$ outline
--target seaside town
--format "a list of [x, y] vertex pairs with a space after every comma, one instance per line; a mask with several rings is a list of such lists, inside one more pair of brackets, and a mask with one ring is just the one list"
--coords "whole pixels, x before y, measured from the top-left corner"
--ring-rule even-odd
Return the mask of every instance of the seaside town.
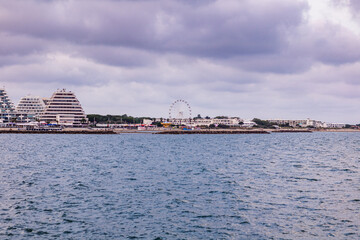
[[202, 118], [200, 114], [193, 118], [191, 114], [192, 110], [189, 104], [184, 100], [177, 100], [170, 105], [169, 114], [168, 118], [157, 118], [145, 117], [137, 118], [124, 115], [108, 115], [104, 116], [93, 114], [87, 115], [84, 111], [79, 101], [74, 93], [65, 89], [59, 89], [54, 92], [50, 98], [44, 98], [30, 95], [22, 97], [16, 106], [13, 103], [9, 97], [5, 88], [0, 88], [0, 128], [14, 131], [57, 131], [72, 130], [101, 131], [108, 130], [121, 132], [125, 130], [140, 131], [159, 131], [180, 130], [193, 131], [205, 129], [220, 130], [241, 129], [249, 131], [251, 128], [254, 133], [263, 133], [258, 129], [274, 129], [271, 131], [310, 131], [322, 129], [358, 129], [359, 125], [352, 125], [341, 123], [331, 123], [309, 119], [294, 120], [276, 119], [269, 119], [263, 120], [255, 118], [251, 120], [248, 120], [237, 117], [218, 116], [213, 118], [207, 116]]

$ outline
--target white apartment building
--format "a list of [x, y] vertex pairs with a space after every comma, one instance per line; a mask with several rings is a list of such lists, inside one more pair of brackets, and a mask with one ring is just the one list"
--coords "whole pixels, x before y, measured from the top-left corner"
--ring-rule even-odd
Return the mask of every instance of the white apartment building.
[[325, 128], [344, 128], [346, 125], [347, 124], [341, 123], [324, 123], [323, 126]]
[[213, 122], [212, 120], [214, 119], [207, 118], [209, 119], [203, 118], [205, 119], [195, 119], [194, 122], [195, 126], [210, 126]]
[[192, 125], [195, 126], [210, 126], [211, 124], [218, 125], [237, 126], [239, 126], [239, 122], [243, 121], [242, 119], [234, 117], [235, 118], [220, 118], [200, 119], [196, 119], [194, 120]]
[[82, 108], [80, 103], [73, 92], [69, 91], [65, 89], [61, 89], [56, 91], [48, 101], [45, 109], [43, 114], [41, 115], [40, 120], [44, 122], [57, 124], [61, 125], [76, 126], [88, 122], [88, 120]]
[[40, 97], [36, 96], [26, 96], [21, 98], [17, 106], [16, 105], [16, 110], [19, 115], [20, 120], [33, 121], [40, 117], [40, 115], [44, 112], [45, 108], [45, 104], [43, 100]]
[[256, 123], [250, 120], [246, 120], [242, 122], [244, 123], [240, 126], [245, 127], [246, 127], [250, 128], [255, 126], [256, 124]]
[[284, 125], [288, 124], [289, 126], [294, 127], [300, 126], [301, 127], [312, 126], [313, 122], [311, 121], [314, 121], [309, 119], [305, 120], [287, 120], [275, 119], [271, 119], [269, 120], [265, 120], [271, 123], [273, 123], [279, 125]]
[[212, 120], [212, 124], [219, 125], [221, 124], [222, 125], [234, 126], [239, 125], [239, 122], [242, 121], [240, 118], [215, 118], [213, 119]]
[[16, 117], [16, 111], [13, 103], [10, 99], [5, 89], [4, 88], [0, 88], [0, 121], [1, 123], [6, 122], [11, 122], [12, 119]]

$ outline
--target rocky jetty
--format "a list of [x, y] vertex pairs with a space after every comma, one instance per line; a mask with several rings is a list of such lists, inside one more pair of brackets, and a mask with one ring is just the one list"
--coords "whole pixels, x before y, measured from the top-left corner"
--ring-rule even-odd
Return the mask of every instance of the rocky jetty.
[[276, 133], [312, 133], [313, 131], [306, 129], [303, 130], [299, 129], [291, 130], [293, 129], [282, 129], [280, 130], [275, 130], [271, 132]]

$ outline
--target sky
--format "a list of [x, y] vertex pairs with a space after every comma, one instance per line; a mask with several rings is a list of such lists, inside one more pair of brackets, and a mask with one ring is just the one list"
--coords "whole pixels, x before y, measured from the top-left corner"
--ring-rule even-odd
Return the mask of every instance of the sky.
[[0, 85], [5, 87], [15, 105], [21, 97], [29, 94], [49, 98], [56, 89], [65, 88], [74, 92], [80, 101], [86, 113], [111, 114], [126, 114], [134, 116], [168, 117], [171, 103], [181, 98], [191, 105], [193, 116], [197, 115], [214, 117], [220, 115], [239, 117], [246, 119], [258, 118], [265, 119], [312, 119], [336, 123], [360, 123], [360, 1], [356, 0], [208, 0], [106, 0], [99, 1], [84, 0], [0, 0]]

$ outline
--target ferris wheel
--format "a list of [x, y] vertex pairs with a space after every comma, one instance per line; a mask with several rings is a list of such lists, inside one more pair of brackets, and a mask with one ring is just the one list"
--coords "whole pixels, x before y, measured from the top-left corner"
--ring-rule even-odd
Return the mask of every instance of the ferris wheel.
[[180, 99], [181, 100], [177, 100], [170, 105], [169, 112], [169, 119], [191, 119], [191, 114], [192, 114], [190, 105], [189, 104], [189, 103], [184, 100]]

